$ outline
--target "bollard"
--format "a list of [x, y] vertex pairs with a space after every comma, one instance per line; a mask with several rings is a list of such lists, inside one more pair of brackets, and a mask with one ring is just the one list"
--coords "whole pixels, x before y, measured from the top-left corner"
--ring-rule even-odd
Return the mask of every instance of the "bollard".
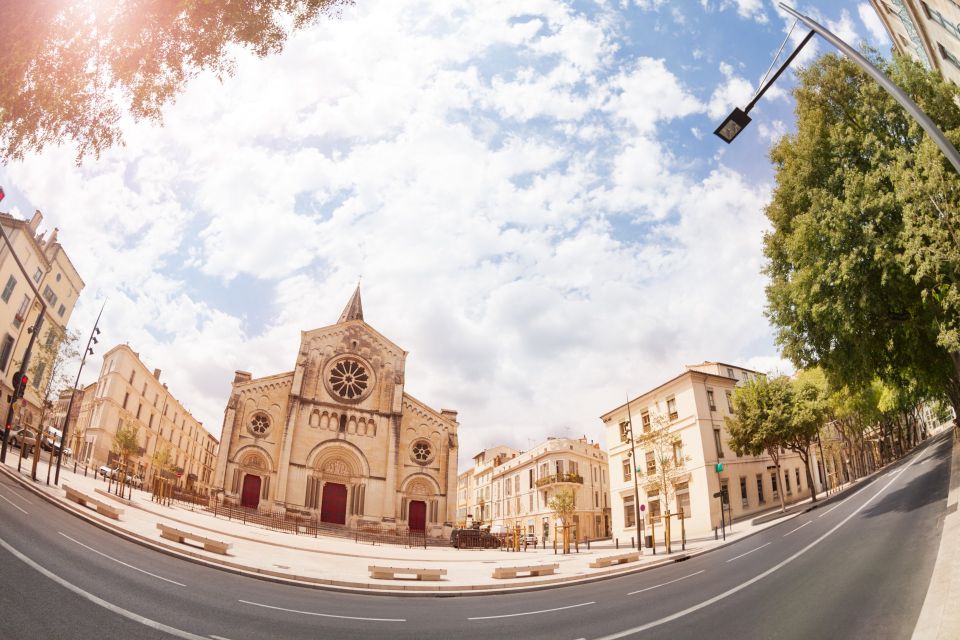
[[715, 526], [714, 528], [715, 542], [718, 538], [717, 529]]
[[631, 537], [631, 549], [635, 548], [634, 542], [634, 538], [632, 535]]
[[579, 541], [577, 537], [575, 537], [575, 552], [578, 553], [579, 553]]
[[587, 549], [589, 552], [590, 548], [590, 539], [588, 538], [586, 542], [587, 544]]
[[615, 549], [619, 550], [619, 542], [618, 538], [615, 538]]

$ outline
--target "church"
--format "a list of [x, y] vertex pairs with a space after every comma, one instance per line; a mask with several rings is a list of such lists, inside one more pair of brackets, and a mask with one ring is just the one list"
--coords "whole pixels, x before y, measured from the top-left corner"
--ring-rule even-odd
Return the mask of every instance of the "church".
[[457, 411], [435, 410], [404, 391], [406, 352], [364, 321], [359, 285], [335, 324], [301, 333], [300, 350], [293, 370], [255, 379], [246, 371], [236, 371], [225, 413], [214, 485], [225, 502], [252, 508], [267, 508], [342, 525], [377, 523], [386, 527], [424, 531], [428, 535], [443, 536], [455, 519], [457, 476]]

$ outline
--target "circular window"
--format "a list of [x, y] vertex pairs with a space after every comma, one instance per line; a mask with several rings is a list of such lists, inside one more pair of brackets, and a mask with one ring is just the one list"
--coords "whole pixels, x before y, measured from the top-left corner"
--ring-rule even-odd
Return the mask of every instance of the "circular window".
[[333, 392], [342, 398], [349, 400], [358, 399], [365, 394], [369, 386], [369, 375], [364, 367], [357, 361], [350, 359], [344, 359], [336, 363], [330, 371], [328, 381]]
[[423, 465], [427, 464], [434, 458], [434, 451], [430, 443], [425, 440], [419, 440], [414, 442], [411, 448], [411, 458], [416, 462]]
[[249, 426], [249, 430], [255, 437], [264, 437], [269, 430], [270, 426], [269, 418], [264, 413], [256, 413], [251, 419]]

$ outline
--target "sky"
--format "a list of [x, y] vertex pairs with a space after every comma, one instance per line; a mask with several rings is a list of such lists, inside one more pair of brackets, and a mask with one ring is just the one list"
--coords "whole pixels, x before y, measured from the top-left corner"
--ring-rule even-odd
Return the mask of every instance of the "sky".
[[[293, 36], [282, 53], [263, 59], [237, 50], [235, 74], [222, 80], [201, 73], [164, 112], [162, 123], [125, 122], [125, 144], [75, 166], [75, 150], [67, 144], [0, 166], [4, 210], [25, 218], [39, 208], [47, 231], [58, 226], [60, 241], [86, 283], [69, 326], [86, 337], [104, 300], [101, 349], [87, 364], [81, 382], [94, 382], [108, 348], [127, 342], [210, 432], [218, 437], [235, 369], [262, 376], [293, 370], [301, 331], [334, 324], [359, 280], [366, 322], [408, 351], [405, 391], [431, 406], [459, 410], [460, 468], [483, 448], [503, 443], [524, 451], [550, 436], [586, 437], [605, 443], [600, 415], [682, 372], [687, 364], [718, 360], [767, 372], [793, 371], [780, 356], [765, 314], [762, 241], [774, 175], [766, 153], [775, 140], [792, 129], [792, 71], [784, 74], [750, 114], [755, 120], [729, 147], [711, 133], [733, 107], [748, 103], [794, 21], [767, 0], [490, 0], [361, 0]], [[891, 44], [868, 1], [820, 0], [796, 5], [851, 43], [865, 43], [888, 55]], [[815, 38], [796, 61], [802, 66], [830, 47]], [[781, 59], [806, 33], [798, 24]]]

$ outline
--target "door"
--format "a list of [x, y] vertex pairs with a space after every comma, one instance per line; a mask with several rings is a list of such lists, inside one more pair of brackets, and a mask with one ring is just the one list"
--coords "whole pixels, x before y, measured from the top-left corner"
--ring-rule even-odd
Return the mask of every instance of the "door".
[[241, 497], [241, 506], [251, 508], [257, 508], [259, 503], [261, 484], [261, 480], [260, 476], [250, 474], [246, 474], [244, 478]]
[[346, 517], [347, 487], [344, 484], [328, 483], [324, 485], [322, 495], [321, 510], [321, 514], [320, 518], [322, 522], [345, 525]]
[[426, 522], [426, 503], [423, 501], [416, 500], [409, 503], [409, 516], [408, 520], [410, 530], [415, 531], [424, 531]]

